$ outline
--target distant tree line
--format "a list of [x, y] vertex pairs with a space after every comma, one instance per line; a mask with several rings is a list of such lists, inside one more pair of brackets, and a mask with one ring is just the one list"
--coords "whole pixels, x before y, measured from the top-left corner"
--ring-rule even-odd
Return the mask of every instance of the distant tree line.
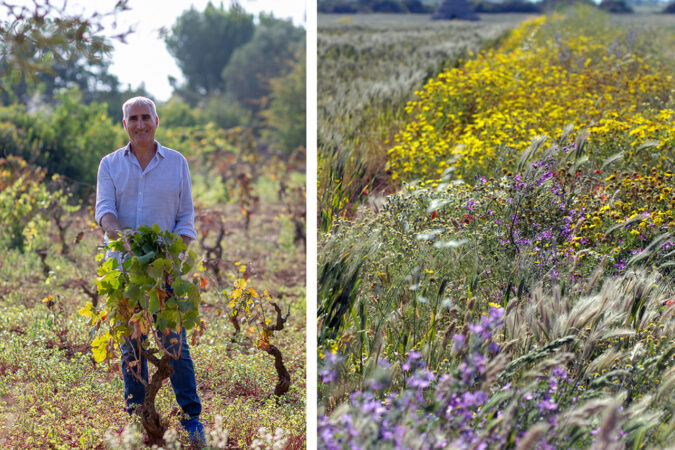
[[185, 83], [179, 85], [176, 80], [171, 80], [175, 95], [163, 108], [164, 116], [172, 126], [188, 126], [210, 120], [224, 129], [240, 125], [250, 127], [290, 152], [296, 147], [305, 144], [304, 109], [291, 111], [290, 106], [305, 102], [305, 29], [296, 26], [289, 20], [278, 19], [263, 13], [255, 18], [235, 2], [228, 10], [209, 3], [201, 13], [193, 8], [182, 14], [164, 38], [170, 54], [175, 58], [185, 77]]
[[[465, 9], [463, 0], [447, 0], [440, 2], [423, 2], [419, 0], [318, 0], [318, 11], [322, 13], [335, 13], [344, 14], [367, 13], [398, 13], [435, 14], [439, 18], [439, 10], [454, 11], [442, 18], [455, 19], [471, 20], [472, 14], [468, 12], [462, 13]], [[638, 3], [624, 0], [602, 0], [598, 6], [591, 0], [542, 0], [534, 2], [527, 0], [507, 0], [499, 1], [473, 0], [468, 2], [472, 13], [542, 13], [569, 4], [579, 2], [586, 3], [611, 13], [634, 13], [631, 3]], [[675, 13], [675, 0], [663, 9], [662, 13]]]

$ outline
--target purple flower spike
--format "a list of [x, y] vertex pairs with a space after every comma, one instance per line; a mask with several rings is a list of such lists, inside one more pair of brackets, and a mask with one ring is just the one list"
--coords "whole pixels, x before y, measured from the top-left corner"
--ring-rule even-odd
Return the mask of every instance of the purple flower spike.
[[461, 350], [463, 347], [466, 340], [466, 337], [462, 334], [455, 334], [454, 336], [453, 334], [454, 347], [452, 347], [456, 350]]

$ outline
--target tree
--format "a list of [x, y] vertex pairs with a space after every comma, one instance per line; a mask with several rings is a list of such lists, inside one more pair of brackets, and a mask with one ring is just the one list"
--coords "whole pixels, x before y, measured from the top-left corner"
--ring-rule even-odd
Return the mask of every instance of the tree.
[[262, 113], [267, 125], [266, 137], [280, 145], [283, 151], [289, 154], [298, 147], [306, 147], [306, 60], [304, 47], [298, 53], [293, 68], [289, 74], [284, 77], [271, 81], [271, 98], [270, 107]]
[[599, 3], [599, 8], [610, 13], [627, 14], [634, 12], [633, 8], [627, 4], [625, 0], [602, 0], [600, 4]]
[[253, 16], [246, 13], [242, 7], [236, 3], [227, 12], [222, 6], [216, 8], [209, 2], [203, 13], [192, 8], [180, 16], [165, 39], [168, 51], [175, 58], [187, 81], [187, 88], [202, 97], [211, 93], [223, 91], [225, 87], [221, 74], [236, 49], [249, 41], [254, 33]]
[[294, 26], [290, 20], [275, 19], [272, 15], [261, 14], [253, 38], [247, 43], [235, 51], [230, 61], [223, 71], [222, 76], [226, 86], [228, 94], [233, 98], [256, 113], [263, 109], [271, 88], [269, 83], [271, 79], [285, 75], [292, 68], [289, 63], [293, 61], [299, 46], [304, 45], [305, 32], [303, 28]]
[[471, 20], [473, 21], [480, 20], [479, 16], [474, 12], [467, 0], [444, 0], [436, 10], [432, 16], [432, 20], [450, 20], [454, 19], [465, 20]]
[[[100, 62], [103, 56], [111, 50], [112, 46], [100, 33], [104, 28], [103, 19], [129, 9], [127, 0], [118, 0], [111, 12], [96, 12], [90, 15], [73, 15], [65, 13], [65, 3], [61, 6], [51, 4], [48, 0], [35, 0], [30, 7], [4, 1], [0, 2], [0, 7], [5, 10], [5, 20], [0, 21], [0, 59], [3, 65], [0, 80], [0, 90], [6, 92], [15, 84], [23, 79], [27, 82], [35, 82], [39, 74], [54, 74], [52, 67], [56, 64], [63, 64], [74, 59], [83, 58], [91, 63]], [[132, 30], [126, 30], [111, 38], [123, 40]]]

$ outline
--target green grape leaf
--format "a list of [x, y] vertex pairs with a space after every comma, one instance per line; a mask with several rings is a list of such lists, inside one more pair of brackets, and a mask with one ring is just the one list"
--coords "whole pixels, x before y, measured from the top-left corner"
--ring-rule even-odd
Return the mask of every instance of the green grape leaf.
[[156, 319], [155, 322], [156, 326], [160, 333], [160, 334], [164, 332], [168, 327], [168, 323], [166, 319], [162, 313], [158, 314]]
[[173, 241], [169, 248], [169, 252], [174, 258], [178, 258], [178, 255], [188, 247], [184, 244], [184, 243], [180, 237], [179, 238]]
[[170, 271], [172, 265], [171, 261], [163, 258], [158, 258], [150, 264], [148, 266], [147, 272], [150, 277], [154, 279], [158, 279], [163, 277], [165, 271]]
[[137, 258], [139, 264], [144, 265], [148, 264], [155, 256], [157, 254], [153, 251], [151, 251]]
[[159, 312], [161, 308], [158, 293], [156, 288], [155, 288], [148, 292], [149, 305], [148, 306], [149, 311], [153, 314], [155, 314]]
[[197, 309], [190, 309], [183, 317], [183, 325], [186, 330], [189, 330], [193, 328], [198, 322], [199, 324], [199, 314]]
[[133, 308], [134, 307], [140, 304], [143, 297], [143, 293], [138, 285], [132, 283], [127, 285], [124, 292], [124, 296], [129, 299], [129, 306]]
[[189, 291], [191, 287], [191, 283], [180, 278], [174, 280], [172, 284], [172, 288], [175, 294], [180, 297], [184, 296]]
[[166, 300], [165, 304], [167, 308], [176, 309], [176, 308], [178, 305], [178, 301], [176, 297], [175, 296], [171, 296]]

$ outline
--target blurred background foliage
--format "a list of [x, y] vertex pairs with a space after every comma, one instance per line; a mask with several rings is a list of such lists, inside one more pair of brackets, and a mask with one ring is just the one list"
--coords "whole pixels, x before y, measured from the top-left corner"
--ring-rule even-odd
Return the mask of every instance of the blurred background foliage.
[[[189, 160], [197, 209], [227, 204], [238, 207], [247, 227], [260, 202], [277, 202], [285, 208], [300, 240], [304, 235], [305, 74], [305, 29], [266, 13], [254, 16], [235, 3], [227, 8], [209, 3], [202, 12], [192, 7], [176, 19], [175, 23], [162, 30], [167, 48], [181, 69], [186, 81], [171, 80], [175, 92], [166, 102], [156, 101], [160, 124], [156, 137], [159, 142], [184, 154]], [[1, 1], [4, 19], [0, 23], [0, 160], [3, 180], [0, 190], [0, 209], [13, 224], [2, 232], [1, 247], [33, 250], [25, 230], [37, 215], [49, 220], [49, 196], [64, 200], [75, 212], [83, 205], [92, 205], [99, 159], [127, 143], [128, 138], [121, 122], [123, 101], [135, 95], [151, 96], [142, 84], [136, 89], [125, 86], [110, 72], [112, 40], [124, 41], [132, 30], [123, 31], [110, 38], [100, 38], [104, 21], [130, 9], [126, 1], [119, 1], [112, 10], [88, 16], [70, 16], [46, 1], [39, 1], [28, 7]]]
[[[119, 1], [113, 11], [87, 17], [79, 16], [67, 17], [48, 2], [37, 2], [31, 7], [19, 7], [2, 1], [6, 19], [0, 23], [0, 158], [17, 157], [34, 166], [45, 169], [47, 176], [60, 175], [67, 179], [74, 195], [73, 202], [87, 201], [94, 191], [98, 163], [102, 156], [126, 144], [127, 138], [121, 123], [121, 105], [128, 98], [138, 95], [152, 97], [142, 85], [135, 89], [123, 86], [115, 75], [109, 72], [111, 40], [99, 37], [105, 17], [128, 10], [127, 2]], [[186, 81], [182, 85], [173, 79], [174, 93], [167, 102], [157, 102], [160, 126], [157, 138], [166, 146], [176, 143], [176, 149], [195, 159], [202, 142], [209, 142], [223, 130], [237, 127], [240, 133], [248, 133], [255, 143], [253, 152], [285, 159], [297, 149], [305, 147], [304, 62], [305, 29], [264, 13], [255, 18], [236, 3], [227, 8], [209, 3], [203, 11], [188, 9], [163, 33], [167, 48], [183, 72]], [[128, 30], [112, 38], [123, 40], [132, 31]], [[209, 167], [193, 167], [195, 172], [209, 172]]]

